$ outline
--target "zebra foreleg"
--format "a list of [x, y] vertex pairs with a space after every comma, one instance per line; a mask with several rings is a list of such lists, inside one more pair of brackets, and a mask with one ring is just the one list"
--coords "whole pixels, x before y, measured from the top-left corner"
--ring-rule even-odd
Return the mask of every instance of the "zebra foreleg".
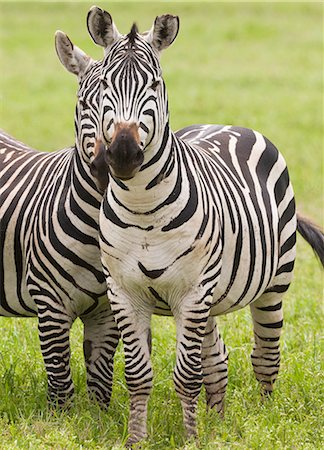
[[203, 381], [206, 391], [206, 397], [207, 407], [212, 408], [216, 408], [217, 412], [222, 416], [224, 412], [224, 402], [228, 378], [228, 355], [225, 345], [220, 336], [215, 318], [210, 316], [208, 319], [203, 342], [202, 353], [202, 359]]
[[252, 363], [255, 375], [261, 386], [261, 391], [262, 395], [267, 394], [271, 394], [276, 379], [279, 371], [280, 361], [280, 347], [279, 343], [283, 322], [282, 298], [282, 294], [274, 292], [269, 292], [264, 294], [254, 302], [250, 306], [253, 322], [255, 344], [251, 356]]
[[94, 395], [102, 407], [107, 408], [109, 405], [112, 389], [113, 367], [113, 360], [119, 337], [119, 332], [112, 312], [108, 301], [107, 301], [99, 307], [89, 316], [82, 316], [81, 319], [84, 324], [84, 342], [83, 346], [85, 361], [87, 372], [87, 384], [90, 395]]
[[70, 344], [69, 340], [70, 334], [70, 329], [73, 322], [72, 317], [65, 312], [55, 307], [54, 304], [43, 298], [35, 300], [38, 307], [38, 325], [40, 344], [48, 379], [48, 396], [50, 403], [61, 407], [65, 405], [67, 401], [74, 393], [74, 388], [71, 376], [70, 365]]
[[125, 447], [130, 447], [134, 444], [146, 438], [147, 436], [147, 405], [149, 396], [152, 386], [153, 375], [150, 357], [150, 329], [148, 326], [144, 327], [137, 324], [135, 333], [130, 332], [133, 327], [129, 327], [128, 331], [122, 332], [125, 354], [125, 376], [130, 396], [130, 414], [128, 426], [128, 431], [129, 437]]
[[139, 303], [133, 305], [132, 301], [125, 296], [122, 291], [117, 288], [115, 292], [109, 291], [109, 296], [117, 324], [120, 331], [124, 346], [125, 362], [125, 376], [130, 396], [130, 414], [128, 426], [128, 431], [129, 437], [126, 443], [126, 447], [128, 448], [147, 437], [147, 405], [149, 396], [152, 386], [153, 372], [150, 358], [151, 348], [151, 339], [150, 322], [154, 309], [155, 305]]
[[196, 409], [199, 395], [203, 380], [202, 355], [203, 340], [209, 312], [204, 304], [195, 303], [189, 311], [189, 307], [184, 311], [174, 313], [177, 327], [177, 340], [176, 365], [173, 377], [176, 391], [182, 405], [185, 430], [188, 438], [197, 436], [196, 415]]

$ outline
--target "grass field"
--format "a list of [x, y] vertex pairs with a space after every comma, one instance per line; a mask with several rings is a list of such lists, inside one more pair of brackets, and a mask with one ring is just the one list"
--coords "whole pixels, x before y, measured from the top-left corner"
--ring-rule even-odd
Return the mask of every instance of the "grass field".
[[[323, 225], [323, 37], [322, 33], [323, 9], [320, 3], [269, 3], [97, 2], [110, 11], [120, 31], [127, 33], [134, 20], [142, 30], [148, 29], [156, 15], [167, 12], [180, 15], [180, 33], [174, 45], [163, 54], [162, 64], [168, 88], [172, 128], [176, 129], [192, 123], [217, 123], [241, 125], [259, 130], [277, 145], [287, 160], [296, 195], [298, 210]], [[295, 278], [284, 302], [285, 324], [282, 339], [282, 365], [275, 392], [270, 400], [261, 405], [249, 358], [253, 343], [249, 309], [219, 318], [220, 329], [230, 353], [228, 386], [225, 418], [222, 422], [214, 412], [206, 413], [202, 393], [198, 411], [199, 442], [184, 443], [180, 406], [173, 388], [172, 371], [175, 360], [175, 331], [172, 319], [153, 318], [153, 345], [154, 387], [149, 406], [149, 440], [140, 448], [147, 450], [188, 449], [321, 449], [324, 442], [324, 348], [323, 273], [310, 248], [299, 239]], [[72, 3], [29, 3], [1, 2], [0, 7], [1, 93], [0, 127], [33, 147], [49, 151], [71, 145], [74, 139], [73, 119], [77, 82], [60, 64], [54, 51], [54, 33], [57, 28], [67, 32], [74, 43], [96, 58], [101, 58], [101, 49], [94, 45], [87, 34], [85, 16], [92, 2]], [[109, 410], [105, 412], [87, 399], [82, 351], [82, 326], [78, 320], [72, 330], [72, 367], [76, 390], [75, 402], [69, 411], [49, 411], [46, 401], [46, 377], [40, 353], [35, 319], [8, 319], [0, 318], [0, 449], [120, 449], [127, 435], [128, 398], [123, 372], [123, 357], [121, 349], [117, 352], [113, 396]]]

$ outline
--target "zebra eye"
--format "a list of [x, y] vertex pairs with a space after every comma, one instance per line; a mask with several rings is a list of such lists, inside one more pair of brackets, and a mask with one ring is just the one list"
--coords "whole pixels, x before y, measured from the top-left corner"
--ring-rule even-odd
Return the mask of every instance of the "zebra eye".
[[153, 89], [155, 92], [157, 88], [160, 84], [160, 80], [155, 80], [157, 81], [154, 81], [150, 87], [152, 89]]
[[86, 101], [81, 98], [79, 98], [79, 103], [83, 110], [84, 109], [88, 109], [89, 107]]

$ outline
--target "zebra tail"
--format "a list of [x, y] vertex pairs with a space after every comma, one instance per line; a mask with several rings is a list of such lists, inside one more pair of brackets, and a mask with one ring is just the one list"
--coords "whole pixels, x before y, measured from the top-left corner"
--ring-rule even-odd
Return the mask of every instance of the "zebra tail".
[[301, 235], [308, 243], [312, 248], [316, 255], [320, 260], [323, 267], [324, 267], [324, 234], [322, 230], [318, 226], [313, 224], [312, 222], [305, 218], [297, 214], [297, 230]]

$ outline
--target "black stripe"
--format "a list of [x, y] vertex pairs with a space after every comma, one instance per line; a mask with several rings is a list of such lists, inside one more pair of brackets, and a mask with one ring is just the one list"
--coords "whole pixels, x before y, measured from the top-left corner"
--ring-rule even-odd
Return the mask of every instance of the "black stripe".
[[258, 310], [263, 311], [277, 311], [281, 309], [282, 307], [282, 302], [281, 302], [277, 303], [277, 304], [264, 307], [257, 307]]
[[188, 200], [185, 206], [182, 210], [179, 215], [169, 222], [169, 224], [162, 227], [162, 232], [167, 232], [175, 228], [179, 228], [181, 226], [185, 223], [189, 221], [196, 211], [198, 204], [198, 194], [196, 184], [193, 176], [188, 164], [188, 162], [184, 156], [183, 160], [183, 164], [185, 168], [188, 179], [189, 187], [189, 193]]
[[139, 267], [143, 274], [152, 279], [156, 279], [160, 277], [166, 270], [168, 268], [152, 270], [147, 270], [141, 262], [138, 262], [138, 267]]
[[283, 320], [279, 320], [281, 321], [270, 323], [263, 323], [257, 322], [259, 325], [265, 328], [273, 328], [275, 329], [282, 328], [283, 324]]

